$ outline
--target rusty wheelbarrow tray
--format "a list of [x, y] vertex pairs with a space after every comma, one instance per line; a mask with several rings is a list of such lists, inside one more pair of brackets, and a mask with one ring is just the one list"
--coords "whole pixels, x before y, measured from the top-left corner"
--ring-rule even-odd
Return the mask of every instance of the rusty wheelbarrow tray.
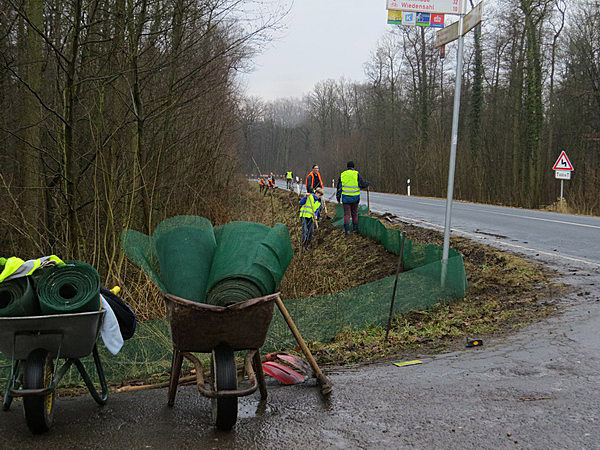
[[[173, 355], [168, 396], [168, 405], [173, 407], [179, 381], [182, 363], [184, 357], [192, 361], [196, 370], [196, 383], [200, 394], [212, 399], [213, 415], [217, 428], [226, 430], [232, 428], [237, 419], [237, 397], [249, 395], [260, 389], [261, 399], [266, 399], [267, 393], [259, 350], [264, 343], [273, 314], [274, 305], [280, 293], [252, 299], [225, 307], [194, 302], [168, 294], [164, 296], [171, 328], [173, 344]], [[233, 352], [247, 350], [244, 366], [249, 379], [250, 386], [237, 389], [237, 371]], [[212, 353], [212, 361], [211, 368], [213, 383], [210, 387], [205, 383], [202, 364], [191, 352]]]

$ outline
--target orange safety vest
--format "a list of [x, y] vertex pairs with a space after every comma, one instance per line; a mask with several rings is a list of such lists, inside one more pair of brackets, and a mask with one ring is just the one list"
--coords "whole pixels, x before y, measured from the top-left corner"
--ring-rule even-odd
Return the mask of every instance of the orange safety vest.
[[306, 179], [306, 188], [308, 193], [309, 187], [309, 178], [311, 178], [310, 187], [314, 189], [318, 187], [324, 187], [324, 185], [322, 181], [321, 176], [319, 172], [316, 172], [317, 178], [318, 176], [318, 182], [321, 184], [315, 184], [314, 182], [314, 178], [315, 172], [311, 171], [307, 176]]

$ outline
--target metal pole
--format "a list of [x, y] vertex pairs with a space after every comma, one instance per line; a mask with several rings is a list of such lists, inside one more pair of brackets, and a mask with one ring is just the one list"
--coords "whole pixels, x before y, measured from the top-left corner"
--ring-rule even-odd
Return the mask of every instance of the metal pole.
[[445, 217], [443, 252], [442, 263], [441, 284], [445, 287], [449, 249], [452, 204], [454, 183], [459, 121], [460, 104], [462, 77], [463, 53], [464, 42], [463, 27], [465, 8], [465, 0], [460, 0], [460, 13], [458, 27], [459, 37], [458, 41], [456, 74], [454, 100], [451, 143], [449, 167], [446, 210]]
[[560, 198], [561, 202], [563, 199], [563, 193], [564, 181], [565, 180], [561, 179], [561, 183]]

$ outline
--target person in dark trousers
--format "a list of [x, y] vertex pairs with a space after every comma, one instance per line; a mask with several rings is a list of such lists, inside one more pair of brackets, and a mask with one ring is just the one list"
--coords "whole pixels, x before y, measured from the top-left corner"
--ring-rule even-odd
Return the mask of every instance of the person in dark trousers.
[[350, 219], [352, 222], [352, 230], [358, 233], [358, 208], [360, 200], [360, 189], [368, 187], [369, 183], [362, 179], [358, 171], [355, 170], [353, 161], [347, 162], [347, 170], [343, 171], [338, 179], [336, 196], [338, 203], [343, 203], [344, 213], [344, 228], [346, 236], [350, 234]]
[[306, 185], [307, 193], [312, 193], [318, 188], [325, 188], [320, 174], [318, 165], [313, 165], [312, 171], [307, 174], [306, 181]]
[[299, 215], [302, 227], [302, 246], [303, 250], [307, 250], [311, 238], [314, 233], [315, 223], [319, 219], [321, 210], [321, 199], [325, 191], [321, 188], [316, 188], [314, 193], [307, 193], [300, 201], [300, 211]]

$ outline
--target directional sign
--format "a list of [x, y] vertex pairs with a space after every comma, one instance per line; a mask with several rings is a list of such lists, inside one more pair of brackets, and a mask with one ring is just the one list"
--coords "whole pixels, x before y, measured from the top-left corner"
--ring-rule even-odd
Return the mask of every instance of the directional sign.
[[397, 10], [432, 13], [449, 14], [454, 14], [458, 15], [461, 14], [460, 5], [465, 0], [387, 0], [387, 10]]
[[[459, 22], [457, 21], [437, 32], [434, 44], [435, 47], [439, 47], [455, 40], [459, 38], [458, 27]], [[482, 21], [483, 17], [483, 1], [482, 1], [477, 5], [467, 14], [463, 17], [463, 30], [462, 34], [464, 35]]]
[[552, 169], [554, 170], [567, 171], [573, 171], [574, 169], [565, 151], [563, 150], [560, 155], [558, 159], [556, 161]]

